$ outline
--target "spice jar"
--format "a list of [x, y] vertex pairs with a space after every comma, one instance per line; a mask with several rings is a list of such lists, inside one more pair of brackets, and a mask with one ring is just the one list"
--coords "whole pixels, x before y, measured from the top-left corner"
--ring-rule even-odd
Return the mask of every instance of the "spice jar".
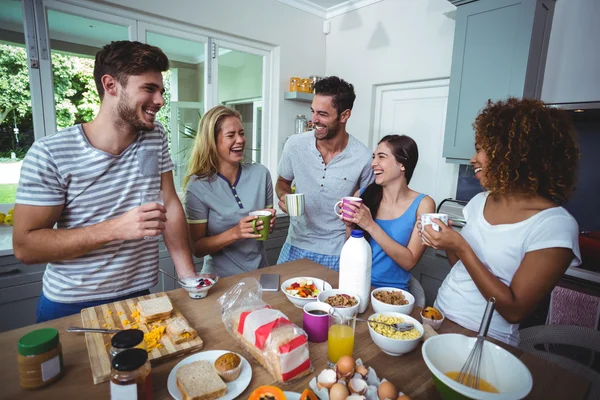
[[305, 131], [306, 130], [307, 122], [305, 115], [297, 115], [297, 116], [295, 120], [295, 129], [294, 133], [301, 133]]
[[60, 379], [63, 373], [63, 366], [62, 347], [59, 340], [59, 334], [57, 330], [53, 328], [43, 328], [28, 333], [19, 339], [18, 344], [18, 361], [19, 379], [21, 387], [28, 389], [36, 389], [50, 384]]
[[111, 339], [111, 347], [109, 353], [111, 359], [115, 357], [119, 353], [127, 349], [134, 348], [140, 348], [146, 351], [146, 344], [144, 340], [144, 332], [138, 329], [129, 329], [118, 332]]
[[151, 367], [146, 350], [136, 348], [123, 350], [113, 358], [110, 380], [110, 390], [112, 399], [131, 400], [152, 400], [152, 390]]
[[299, 77], [291, 77], [290, 80], [290, 86], [289, 88], [290, 92], [295, 92], [299, 90], [299, 87], [301, 80]]

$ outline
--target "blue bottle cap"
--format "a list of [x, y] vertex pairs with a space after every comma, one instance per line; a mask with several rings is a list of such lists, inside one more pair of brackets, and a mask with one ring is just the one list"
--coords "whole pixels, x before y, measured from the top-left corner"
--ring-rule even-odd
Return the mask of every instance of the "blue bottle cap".
[[360, 238], [364, 237], [363, 232], [363, 231], [359, 229], [355, 229], [351, 231], [351, 236], [355, 238]]

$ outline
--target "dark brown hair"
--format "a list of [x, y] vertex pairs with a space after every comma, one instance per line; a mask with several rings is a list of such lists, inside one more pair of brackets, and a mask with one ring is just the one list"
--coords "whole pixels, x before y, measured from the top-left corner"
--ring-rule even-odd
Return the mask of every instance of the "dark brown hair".
[[113, 76], [122, 86], [126, 86], [128, 77], [132, 75], [138, 75], [150, 71], [161, 72], [169, 70], [169, 61], [167, 57], [160, 48], [139, 42], [135, 41], [114, 41], [106, 45], [96, 55], [94, 69], [94, 78], [100, 99], [103, 99], [104, 93], [104, 89], [101, 80], [102, 76], [107, 75]]
[[580, 155], [575, 130], [569, 117], [565, 111], [547, 106], [540, 100], [510, 98], [504, 101], [489, 102], [477, 117], [473, 125], [475, 132], [475, 142], [485, 152], [487, 159], [485, 171], [485, 187], [493, 197], [511, 194], [538, 195], [553, 201], [560, 205], [567, 201], [576, 183], [578, 166]]
[[[405, 168], [405, 177], [408, 185], [411, 179], [418, 160], [418, 148], [416, 142], [408, 136], [404, 135], [385, 135], [377, 144], [386, 143], [389, 147], [397, 162], [403, 164]], [[370, 209], [373, 218], [375, 219], [383, 196], [383, 187], [373, 182], [366, 188], [362, 194], [363, 203]]]
[[344, 111], [348, 109], [351, 110], [356, 97], [354, 90], [353, 85], [336, 76], [329, 76], [315, 83], [314, 90], [315, 88], [315, 94], [323, 96], [332, 96], [332, 105], [336, 110], [339, 116]]

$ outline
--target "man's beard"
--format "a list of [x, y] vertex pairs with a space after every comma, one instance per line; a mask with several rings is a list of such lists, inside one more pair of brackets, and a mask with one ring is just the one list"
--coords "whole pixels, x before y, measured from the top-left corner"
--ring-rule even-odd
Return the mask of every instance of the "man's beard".
[[135, 132], [140, 131], [150, 131], [154, 129], [154, 126], [150, 127], [147, 126], [146, 123], [139, 118], [136, 108], [129, 106], [129, 98], [127, 94], [123, 91], [121, 95], [117, 104], [117, 125], [129, 128]]
[[318, 137], [317, 140], [328, 140], [332, 139], [336, 137], [340, 129], [340, 127], [339, 116], [330, 126], [326, 126], [327, 134], [323, 137]]

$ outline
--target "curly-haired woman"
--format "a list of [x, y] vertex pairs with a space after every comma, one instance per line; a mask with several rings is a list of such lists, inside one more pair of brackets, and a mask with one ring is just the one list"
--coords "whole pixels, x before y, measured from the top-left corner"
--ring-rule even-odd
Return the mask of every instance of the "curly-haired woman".
[[496, 307], [488, 334], [499, 340], [515, 346], [519, 343], [518, 323], [526, 318], [551, 291], [568, 267], [580, 264], [577, 221], [560, 205], [567, 201], [576, 181], [579, 152], [574, 129], [564, 111], [546, 107], [541, 101], [510, 98], [506, 101], [490, 102], [477, 117], [474, 124], [476, 153], [470, 161], [477, 178], [486, 191], [475, 196], [463, 209], [467, 223], [460, 234], [438, 221], [442, 231], [436, 232], [428, 225], [422, 234], [428, 246], [445, 250], [452, 268], [439, 290], [435, 305], [451, 320], [471, 330], [478, 331], [487, 298], [496, 297]]

